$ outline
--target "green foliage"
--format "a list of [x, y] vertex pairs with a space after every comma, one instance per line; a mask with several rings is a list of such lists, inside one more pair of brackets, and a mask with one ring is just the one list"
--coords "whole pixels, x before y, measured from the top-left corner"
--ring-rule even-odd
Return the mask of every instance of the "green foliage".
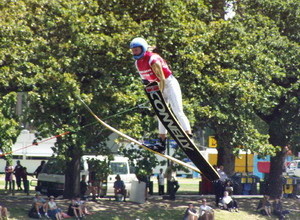
[[89, 171], [91, 172], [95, 172], [96, 174], [96, 179], [101, 181], [106, 180], [107, 180], [108, 175], [111, 174], [110, 163], [111, 160], [113, 160], [113, 158], [114, 157], [110, 156], [109, 157], [101, 161], [96, 159], [92, 158], [88, 160]]
[[17, 117], [14, 110], [15, 109], [17, 93], [11, 92], [1, 97], [0, 102], [0, 122], [1, 120], [0, 127], [0, 149], [3, 154], [8, 161], [11, 161], [12, 157], [10, 153], [12, 149], [11, 148], [11, 147], [16, 140], [16, 139], [20, 132], [20, 128]]
[[240, 9], [238, 10], [241, 12], [246, 12], [250, 14], [256, 14], [258, 13], [268, 17], [274, 21], [279, 28], [282, 35], [287, 36], [291, 40], [295, 42], [300, 42], [300, 33], [299, 29], [300, 19], [300, 4], [298, 0], [290, 0], [286, 1], [274, 0], [247, 0], [241, 2], [243, 3], [239, 5]]
[[136, 146], [130, 145], [129, 148], [123, 148], [121, 151], [124, 156], [129, 158], [130, 164], [130, 166], [135, 167], [136, 167], [135, 173], [138, 175], [152, 175], [153, 171], [154, 168], [159, 165], [163, 165], [164, 161], [159, 162], [155, 155], [155, 154], [152, 153], [146, 150], [139, 149], [138, 150]]

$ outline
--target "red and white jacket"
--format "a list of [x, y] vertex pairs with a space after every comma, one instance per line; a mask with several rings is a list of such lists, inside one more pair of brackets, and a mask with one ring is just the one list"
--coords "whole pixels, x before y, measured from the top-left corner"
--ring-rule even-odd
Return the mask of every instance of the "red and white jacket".
[[147, 51], [143, 57], [137, 60], [136, 60], [135, 64], [138, 71], [142, 79], [147, 80], [150, 82], [157, 81], [159, 82], [159, 79], [154, 72], [151, 67], [154, 63], [160, 62], [162, 67], [162, 69], [166, 79], [171, 75], [172, 75], [172, 71], [169, 68], [165, 60], [161, 57], [158, 54]]

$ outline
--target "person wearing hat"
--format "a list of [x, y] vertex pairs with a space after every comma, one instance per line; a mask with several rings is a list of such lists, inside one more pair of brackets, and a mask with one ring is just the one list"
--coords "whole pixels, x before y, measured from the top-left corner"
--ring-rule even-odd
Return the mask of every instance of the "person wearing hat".
[[30, 212], [31, 213], [36, 213], [39, 218], [42, 218], [42, 215], [45, 215], [47, 218], [47, 213], [45, 213], [45, 209], [47, 204], [46, 205], [46, 201], [43, 197], [42, 199], [40, 192], [37, 192], [35, 195], [34, 199], [33, 200], [33, 206]]
[[50, 196], [46, 206], [46, 211], [49, 217], [55, 219], [59, 220], [63, 219], [61, 209], [58, 208], [56, 202], [55, 203], [55, 198], [54, 196]]
[[[148, 51], [149, 46], [145, 39], [139, 37], [133, 39], [130, 44], [130, 48], [132, 52], [136, 67], [144, 84], [146, 85], [152, 82], [158, 82], [160, 89], [167, 104], [170, 104], [171, 108], [182, 127], [187, 134], [192, 137], [191, 127], [188, 119], [183, 111], [182, 99], [182, 95], [180, 86], [177, 80], [174, 76], [166, 61], [159, 55], [155, 53]], [[159, 120], [158, 130], [159, 128], [159, 143], [153, 145], [146, 146], [158, 152], [163, 153], [165, 152], [166, 146], [167, 130]]]

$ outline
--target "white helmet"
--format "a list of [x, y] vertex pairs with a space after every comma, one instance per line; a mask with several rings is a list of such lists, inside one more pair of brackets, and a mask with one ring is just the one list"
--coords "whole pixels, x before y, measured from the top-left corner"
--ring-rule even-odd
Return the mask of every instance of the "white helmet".
[[143, 57], [149, 46], [147, 42], [143, 38], [137, 37], [139, 38], [135, 38], [131, 41], [130, 45], [130, 49], [137, 47], [141, 47], [142, 48], [142, 52], [138, 55], [134, 55], [134, 59], [139, 59]]

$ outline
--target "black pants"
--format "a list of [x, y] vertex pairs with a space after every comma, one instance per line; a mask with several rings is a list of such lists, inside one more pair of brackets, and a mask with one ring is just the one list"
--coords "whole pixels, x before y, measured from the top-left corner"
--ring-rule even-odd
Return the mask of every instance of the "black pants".
[[170, 180], [170, 198], [171, 200], [175, 200], [175, 195], [180, 186], [179, 187], [178, 181], [175, 181], [171, 182]]
[[284, 216], [290, 213], [289, 212], [288, 210], [279, 211], [275, 210], [274, 213], [274, 215], [278, 216], [280, 220], [282, 220], [286, 217]]
[[219, 180], [220, 181], [215, 182], [214, 184], [215, 200], [215, 201], [217, 208], [220, 201], [220, 197], [221, 199], [224, 195], [224, 186], [223, 182]]
[[13, 187], [13, 181], [5, 181], [5, 190], [7, 190], [8, 186], [10, 191], [11, 191]]
[[15, 176], [16, 178], [16, 182], [18, 189], [21, 188], [21, 176], [17, 175]]
[[164, 185], [159, 185], [159, 195], [164, 195]]
[[24, 192], [27, 193], [29, 192], [29, 181], [27, 180], [23, 180]]
[[227, 204], [227, 208], [230, 209], [234, 208], [238, 208], [237, 202], [235, 200], [231, 200], [233, 201], [229, 201], [231, 202]]

